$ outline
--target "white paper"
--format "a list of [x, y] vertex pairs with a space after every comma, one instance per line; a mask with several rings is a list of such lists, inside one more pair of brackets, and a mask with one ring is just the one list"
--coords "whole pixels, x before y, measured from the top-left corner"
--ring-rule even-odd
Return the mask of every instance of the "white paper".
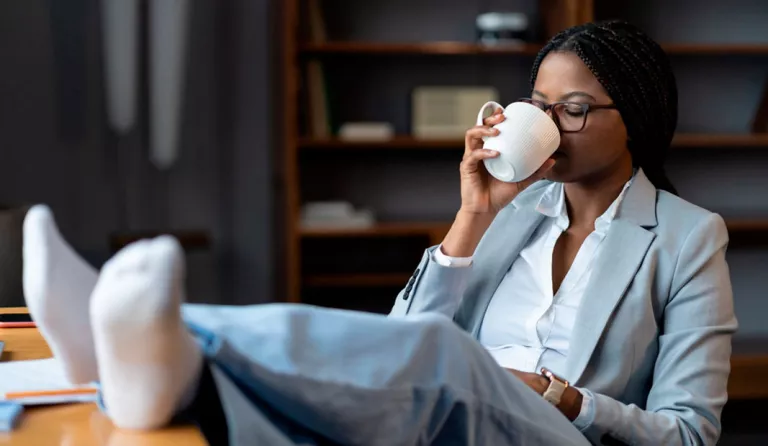
[[[14, 392], [67, 390], [72, 389], [95, 389], [96, 385], [71, 385], [66, 378], [60, 363], [55, 359], [0, 362], [0, 401], [6, 399], [6, 394]], [[95, 394], [75, 394], [71, 395], [57, 395], [33, 397], [15, 401], [25, 405], [66, 403], [71, 402], [94, 401], [98, 398]]]

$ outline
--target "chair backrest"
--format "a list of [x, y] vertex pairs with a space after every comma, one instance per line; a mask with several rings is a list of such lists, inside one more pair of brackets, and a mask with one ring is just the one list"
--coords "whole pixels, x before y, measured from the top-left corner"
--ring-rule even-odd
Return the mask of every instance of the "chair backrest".
[[23, 221], [30, 206], [12, 207], [0, 207], [0, 307], [14, 307], [25, 306], [22, 282], [23, 260], [22, 256], [23, 238]]

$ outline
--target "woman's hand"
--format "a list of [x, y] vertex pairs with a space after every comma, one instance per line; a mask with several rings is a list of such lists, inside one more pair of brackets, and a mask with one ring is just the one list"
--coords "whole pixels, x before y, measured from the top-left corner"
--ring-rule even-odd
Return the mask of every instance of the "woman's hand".
[[484, 120], [484, 125], [475, 127], [467, 131], [465, 137], [465, 153], [460, 166], [461, 186], [461, 207], [451, 228], [442, 243], [440, 248], [445, 255], [456, 257], [471, 257], [483, 236], [499, 211], [506, 206], [523, 190], [543, 177], [554, 166], [555, 160], [549, 159], [533, 174], [528, 178], [516, 183], [508, 183], [497, 180], [488, 173], [482, 161], [499, 156], [498, 152], [483, 149], [483, 136], [495, 136], [500, 131], [491, 127], [506, 119], [499, 108], [494, 114]]
[[[580, 391], [573, 387], [568, 386], [562, 395], [560, 403], [557, 407], [570, 421], [573, 421], [580, 415], [583, 396]], [[519, 371], [514, 369], [506, 369], [531, 388], [541, 396], [545, 392], [549, 385], [548, 379], [539, 374]]]
[[505, 117], [501, 109], [497, 109], [492, 115], [484, 119], [484, 124], [468, 130], [465, 135], [465, 150], [462, 162], [460, 166], [462, 211], [474, 214], [489, 214], [494, 215], [511, 202], [515, 197], [529, 186], [543, 177], [554, 165], [554, 160], [549, 159], [531, 176], [519, 182], [511, 183], [502, 182], [491, 176], [485, 168], [482, 160], [499, 157], [499, 152], [483, 149], [483, 136], [495, 136], [499, 134], [499, 130], [491, 127], [504, 121]]
[[521, 371], [513, 369], [505, 369], [514, 375], [522, 381], [540, 395], [542, 395], [549, 386], [549, 382], [547, 378], [539, 374]]

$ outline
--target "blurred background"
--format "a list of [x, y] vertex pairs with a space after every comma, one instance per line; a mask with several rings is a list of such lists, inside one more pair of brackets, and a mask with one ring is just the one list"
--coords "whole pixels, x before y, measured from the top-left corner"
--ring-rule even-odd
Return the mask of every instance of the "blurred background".
[[491, 98], [505, 104], [528, 94], [531, 63], [545, 40], [566, 27], [592, 20], [623, 18], [643, 28], [665, 46], [676, 71], [680, 92], [680, 126], [666, 169], [682, 197], [725, 216], [732, 239], [728, 254], [741, 330], [736, 341], [724, 444], [760, 444], [768, 441], [755, 417], [768, 395], [768, 297], [768, 30], [768, 2], [760, 0], [398, 0], [369, 2], [342, 0], [29, 0], [0, 2], [0, 244], [1, 264], [10, 265], [0, 282], [0, 305], [20, 305], [20, 223], [28, 204], [50, 204], [66, 239], [96, 267], [131, 240], [161, 233], [177, 234], [188, 252], [190, 301], [229, 304], [289, 301], [386, 313], [399, 289], [406, 284], [425, 248], [440, 242], [459, 206], [458, 171], [464, 131], [473, 124], [478, 107]]
[[[251, 303], [270, 300], [276, 297], [276, 225], [279, 166], [275, 161], [279, 140], [275, 128], [283, 120], [274, 113], [276, 91], [282, 86], [273, 71], [279, 69], [278, 2], [243, 0], [230, 1], [34, 0], [0, 2], [0, 202], [11, 209], [39, 202], [51, 206], [63, 233], [76, 249], [97, 266], [128, 241], [151, 234], [171, 232], [179, 236], [189, 253], [190, 300], [217, 303]], [[167, 155], [152, 156], [157, 149]]]

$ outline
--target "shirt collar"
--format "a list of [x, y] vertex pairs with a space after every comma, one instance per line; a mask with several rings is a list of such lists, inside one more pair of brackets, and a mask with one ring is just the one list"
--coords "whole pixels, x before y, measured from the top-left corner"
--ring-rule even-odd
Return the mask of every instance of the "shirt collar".
[[[565, 199], [564, 187], [563, 183], [552, 182], [544, 191], [535, 208], [540, 213], [551, 218], [555, 218], [555, 224], [562, 230], [566, 230], [569, 225], [569, 221]], [[625, 195], [635, 176], [636, 169], [632, 176], [625, 184], [619, 195], [602, 215], [595, 220], [595, 231], [604, 234], [617, 214], [620, 205]]]
[[549, 217], [556, 217], [564, 213], [567, 214], [565, 204], [563, 183], [554, 182], [545, 189], [538, 202], [535, 208], [539, 213]]

